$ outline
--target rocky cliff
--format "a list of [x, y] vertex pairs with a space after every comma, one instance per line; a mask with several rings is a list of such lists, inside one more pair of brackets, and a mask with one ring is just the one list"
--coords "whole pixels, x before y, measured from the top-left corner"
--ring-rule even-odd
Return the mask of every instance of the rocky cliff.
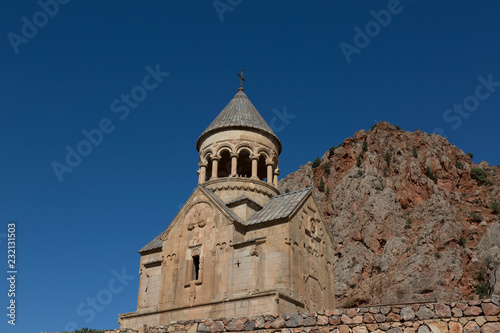
[[282, 193], [313, 186], [336, 241], [335, 267], [336, 296], [340, 305], [355, 306], [423, 301], [447, 301], [488, 296], [500, 298], [500, 223], [498, 214], [500, 198], [500, 166], [490, 166], [485, 161], [475, 165], [469, 156], [439, 135], [430, 135], [421, 131], [407, 132], [382, 121], [368, 131], [362, 130], [355, 133], [353, 138], [347, 138], [339, 147], [333, 147], [314, 163], [310, 162], [281, 181], [279, 187]]

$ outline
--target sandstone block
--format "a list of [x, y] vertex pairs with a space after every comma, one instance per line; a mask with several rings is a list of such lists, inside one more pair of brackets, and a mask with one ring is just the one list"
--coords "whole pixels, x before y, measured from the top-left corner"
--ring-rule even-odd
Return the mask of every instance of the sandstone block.
[[463, 333], [463, 329], [461, 324], [457, 322], [450, 322], [448, 325], [450, 333]]
[[381, 329], [386, 331], [390, 329], [391, 327], [390, 323], [381, 323], [380, 326]]
[[236, 320], [232, 320], [227, 326], [227, 330], [232, 331], [239, 331], [243, 330], [244, 326], [244, 322], [242, 320], [238, 319]]
[[461, 309], [457, 307], [455, 307], [451, 310], [452, 312], [453, 317], [458, 317], [458, 318], [463, 316], [463, 313]]
[[341, 323], [341, 319], [337, 316], [333, 315], [335, 316], [332, 316], [329, 320], [329, 324], [332, 325], [339, 325]]
[[481, 328], [483, 333], [496, 333], [500, 332], [500, 322], [496, 322], [494, 323], [487, 323], [482, 326], [482, 328]]
[[414, 328], [408, 327], [404, 329], [404, 333], [416, 333], [416, 330]]
[[477, 316], [481, 314], [482, 314], [482, 309], [476, 306], [469, 306], [466, 310], [465, 308], [464, 314], [467, 316]]
[[478, 325], [481, 326], [485, 323], [487, 322], [486, 318], [482, 316], [478, 317], [476, 317], [475, 320]]
[[400, 313], [402, 320], [406, 321], [413, 320], [415, 316], [415, 312], [413, 310], [410, 306], [406, 306], [402, 308]]
[[209, 327], [211, 333], [212, 332], [222, 332], [224, 329], [224, 323], [221, 321], [215, 321], [211, 323]]
[[363, 322], [369, 324], [373, 323], [375, 320], [373, 316], [369, 313], [365, 313], [363, 316]]
[[255, 322], [252, 320], [248, 320], [244, 323], [243, 328], [246, 331], [253, 331], [255, 327]]
[[380, 323], [381, 322], [385, 322], [386, 318], [383, 314], [378, 313], [374, 315], [375, 320]]
[[404, 333], [403, 329], [399, 327], [394, 327], [396, 328], [392, 328], [387, 331], [387, 333]]
[[417, 312], [416, 311], [416, 316], [421, 320], [425, 320], [434, 318], [435, 316], [434, 312], [427, 308], [428, 307], [421, 306]]
[[451, 317], [451, 310], [449, 306], [444, 304], [436, 304], [435, 309], [436, 314], [438, 318], [447, 318]]
[[312, 326], [316, 325], [316, 317], [312, 316], [307, 317], [304, 321], [304, 326]]
[[203, 322], [201, 322], [198, 326], [198, 332], [203, 333], [210, 332], [210, 328]]
[[398, 314], [393, 313], [389, 313], [391, 314], [388, 314], [386, 318], [387, 318], [388, 321], [393, 322], [399, 322], [401, 318]]
[[342, 322], [345, 324], [352, 324], [353, 322], [351, 318], [346, 314], [343, 314], [341, 317]]
[[350, 333], [349, 326], [345, 325], [342, 325], [338, 328], [339, 332], [340, 333]]
[[361, 326], [357, 326], [352, 329], [352, 333], [368, 333], [368, 331], [366, 327]]
[[482, 310], [483, 310], [485, 315], [488, 316], [494, 316], [500, 313], [500, 306], [490, 303], [483, 303], [482, 306]]
[[391, 307], [389, 306], [382, 306], [384, 307], [380, 307], [380, 312], [385, 315], [389, 313], [391, 311]]
[[258, 316], [255, 320], [255, 328], [259, 329], [264, 327], [265, 320], [263, 319], [265, 318]]
[[448, 332], [448, 327], [447, 323], [440, 321], [436, 321], [438, 322], [428, 323], [427, 324], [427, 325], [430, 329], [432, 333], [443, 333]]
[[351, 318], [352, 318], [358, 314], [359, 310], [354, 308], [350, 309], [347, 310], [347, 315]]
[[465, 325], [464, 330], [472, 332], [481, 332], [481, 330], [480, 328], [475, 321], [471, 321]]
[[282, 316], [279, 316], [272, 322], [271, 327], [277, 329], [277, 328], [281, 328], [285, 327], [285, 321]]
[[303, 319], [301, 315], [297, 314], [292, 314], [288, 320], [286, 322], [286, 327], [293, 327], [291, 328], [302, 326], [303, 324]]
[[424, 325], [421, 325], [418, 329], [417, 333], [431, 333], [431, 331], [428, 326]]
[[327, 316], [321, 315], [320, 314], [317, 318], [317, 325], [324, 326], [322, 325], [327, 325], [329, 321]]

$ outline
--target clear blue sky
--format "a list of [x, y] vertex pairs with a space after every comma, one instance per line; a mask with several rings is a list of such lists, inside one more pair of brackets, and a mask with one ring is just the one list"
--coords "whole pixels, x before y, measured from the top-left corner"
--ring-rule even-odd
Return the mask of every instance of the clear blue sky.
[[[246, 79], [245, 92], [268, 122], [273, 121], [284, 148], [279, 164], [283, 177], [363, 128], [368, 130], [375, 121], [385, 120], [411, 131], [417, 128], [430, 133], [440, 127], [454, 145], [473, 154], [475, 163], [483, 160], [500, 165], [499, 139], [500, 79], [500, 4], [497, 0], [473, 1], [374, 1], [232, 1], [231, 10], [217, 12], [212, 1], [62, 1], [56, 14], [54, 6], [46, 8], [53, 17], [38, 13], [43, 7], [36, 1], [3, 1], [0, 5], [1, 49], [0, 101], [0, 268], [6, 278], [6, 234], [8, 221], [17, 220], [17, 326], [7, 325], [7, 279], [0, 283], [0, 332], [61, 331], [72, 326], [99, 328], [116, 328], [118, 314], [135, 310], [138, 287], [139, 256], [137, 251], [166, 227], [197, 184], [197, 162], [196, 139], [236, 93], [239, 82], [235, 74], [243, 67]], [[67, 146], [77, 150], [78, 145], [87, 155], [59, 180], [52, 165], [66, 165]], [[85, 147], [83, 130], [91, 131], [101, 125], [107, 132], [98, 146]], [[285, 126], [276, 114], [284, 111], [295, 118], [287, 118]], [[370, 44], [357, 34], [368, 26]], [[169, 72], [155, 78], [147, 76], [149, 71]], [[453, 104], [464, 104], [472, 111], [453, 109]], [[140, 103], [120, 99], [132, 93]], [[372, 10], [385, 27], [370, 22], [375, 20]], [[124, 272], [134, 279], [115, 279]]]

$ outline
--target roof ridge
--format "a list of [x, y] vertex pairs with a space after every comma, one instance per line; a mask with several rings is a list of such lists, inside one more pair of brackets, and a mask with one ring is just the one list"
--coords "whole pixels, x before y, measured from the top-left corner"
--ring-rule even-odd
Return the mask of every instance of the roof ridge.
[[272, 200], [274, 198], [281, 197], [289, 195], [295, 194], [299, 192], [312, 190], [312, 187], [308, 187], [298, 190], [296, 190], [291, 192], [280, 194], [271, 198], [270, 200]]
[[230, 201], [225, 203], [225, 205], [229, 207], [229, 208], [233, 208], [228, 206], [237, 203], [241, 201], [243, 201], [247, 200], [261, 208], [264, 206], [260, 204], [254, 200], [249, 197], [245, 195], [242, 195]]

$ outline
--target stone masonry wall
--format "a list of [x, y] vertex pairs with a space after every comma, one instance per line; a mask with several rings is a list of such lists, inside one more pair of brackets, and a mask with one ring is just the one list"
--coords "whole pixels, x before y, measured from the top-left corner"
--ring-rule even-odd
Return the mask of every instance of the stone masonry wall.
[[404, 305], [376, 306], [360, 308], [329, 310], [307, 313], [284, 315], [265, 315], [248, 318], [227, 318], [187, 321], [180, 321], [167, 326], [142, 328], [138, 330], [125, 329], [109, 330], [104, 333], [210, 333], [221, 332], [298, 333], [379, 333], [383, 332], [392, 333], [410, 333], [473, 332], [500, 333], [500, 302], [496, 300], [471, 300], [451, 303], [427, 303]]

